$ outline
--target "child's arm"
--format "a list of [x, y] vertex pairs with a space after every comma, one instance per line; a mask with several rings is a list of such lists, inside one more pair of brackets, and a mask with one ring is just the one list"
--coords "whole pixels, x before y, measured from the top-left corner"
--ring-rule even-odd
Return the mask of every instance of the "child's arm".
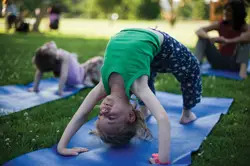
[[85, 99], [67, 126], [58, 144], [57, 149], [58, 153], [59, 153], [62, 155], [76, 155], [80, 152], [83, 152], [88, 150], [84, 148], [73, 148], [71, 149], [67, 148], [67, 145], [71, 138], [76, 132], [83, 124], [86, 120], [87, 121], [88, 114], [94, 107], [99, 100], [103, 99], [106, 95], [103, 85], [101, 80], [98, 85], [90, 91], [90, 92]]
[[147, 76], [142, 76], [142, 77], [136, 80], [133, 84], [131, 89], [133, 93], [143, 101], [147, 107], [152, 113], [153, 115], [156, 119], [158, 123], [158, 128], [159, 128], [158, 132], [159, 139], [159, 143], [158, 147], [159, 151], [159, 159], [161, 163], [166, 163], [169, 161], [170, 145], [170, 125], [167, 114], [163, 107], [162, 106], [159, 101], [153, 93], [148, 86], [148, 80]]
[[61, 68], [59, 81], [58, 94], [61, 95], [63, 94], [63, 90], [65, 86], [67, 79], [68, 75], [69, 61], [69, 55], [67, 54], [63, 55], [65, 56], [59, 57], [62, 59], [62, 63]]
[[33, 87], [28, 90], [31, 91], [38, 92], [39, 90], [39, 84], [42, 76], [42, 72], [38, 69], [36, 69], [36, 71], [34, 79]]

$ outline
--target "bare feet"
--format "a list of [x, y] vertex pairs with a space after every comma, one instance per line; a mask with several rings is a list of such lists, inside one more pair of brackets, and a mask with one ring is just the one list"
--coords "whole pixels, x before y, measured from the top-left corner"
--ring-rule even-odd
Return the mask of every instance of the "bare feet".
[[183, 109], [182, 115], [180, 121], [181, 124], [186, 124], [191, 122], [197, 119], [196, 115], [192, 112], [190, 111], [185, 110], [185, 112]]
[[37, 89], [35, 89], [32, 87], [28, 89], [28, 92], [34, 92], [38, 93], [40, 91]]

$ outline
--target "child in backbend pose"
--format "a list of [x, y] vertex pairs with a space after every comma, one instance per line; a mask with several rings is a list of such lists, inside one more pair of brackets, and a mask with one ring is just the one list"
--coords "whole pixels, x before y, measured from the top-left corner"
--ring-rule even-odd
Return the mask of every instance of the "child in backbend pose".
[[185, 124], [194, 121], [196, 118], [195, 114], [190, 111], [200, 101], [201, 95], [201, 82], [199, 65], [198, 61], [187, 48], [166, 33], [151, 29], [126, 29], [121, 31], [111, 38], [108, 44], [105, 52], [104, 63], [101, 70], [101, 80], [97, 86], [91, 90], [75, 114], [66, 128], [57, 146], [58, 153], [65, 155], [77, 155], [78, 153], [88, 151], [86, 148], [66, 148], [70, 139], [86, 120], [89, 113], [98, 102], [103, 99], [100, 108], [100, 112], [96, 123], [97, 131], [93, 133], [99, 136], [106, 143], [117, 145], [127, 144], [131, 139], [143, 130], [146, 134], [149, 132], [139, 111], [136, 111], [130, 103], [130, 96], [133, 94], [141, 100], [146, 105], [143, 107], [149, 110], [157, 120], [159, 129], [159, 148], [158, 154], [153, 154], [151, 158], [149, 159], [151, 163], [165, 164], [169, 164], [170, 136], [170, 125], [167, 114], [163, 107], [154, 94], [154, 89], [153, 82], [156, 72], [168, 72], [173, 74], [181, 84], [181, 88], [183, 96], [183, 106], [182, 115], [180, 119], [180, 123]]
[[62, 96], [65, 85], [73, 86], [79, 84], [90, 85], [90, 86], [94, 85], [98, 83], [100, 79], [100, 69], [103, 64], [103, 57], [95, 57], [89, 60], [83, 64], [79, 64], [77, 59], [77, 55], [66, 51], [62, 49], [57, 48], [55, 42], [51, 41], [52, 42], [45, 43], [42, 47], [38, 48], [32, 60], [36, 67], [36, 70], [33, 87], [28, 90], [38, 92], [39, 90], [39, 83], [43, 73], [46, 72], [53, 72], [55, 77], [59, 77], [59, 81], [58, 94]]

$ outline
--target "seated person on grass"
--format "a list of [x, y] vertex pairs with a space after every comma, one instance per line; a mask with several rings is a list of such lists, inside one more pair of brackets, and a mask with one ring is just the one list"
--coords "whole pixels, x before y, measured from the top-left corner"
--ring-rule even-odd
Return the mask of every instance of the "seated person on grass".
[[46, 72], [53, 72], [55, 77], [59, 77], [59, 81], [58, 94], [62, 96], [65, 85], [73, 86], [78, 84], [82, 84], [91, 86], [97, 84], [100, 80], [100, 69], [103, 63], [103, 57], [98, 56], [90, 59], [86, 62], [82, 64], [79, 63], [77, 59], [77, 55], [75, 54], [59, 48], [58, 49], [54, 41], [43, 44], [44, 45], [37, 49], [35, 55], [32, 59], [32, 61], [36, 68], [36, 71], [34, 79], [34, 83], [33, 87], [28, 90], [38, 92], [39, 90], [39, 83], [43, 73]]
[[[231, 0], [224, 6], [223, 15], [223, 21], [213, 23], [209, 26], [203, 27], [196, 31], [196, 33], [199, 38], [198, 42], [197, 42], [195, 55], [196, 55], [200, 62], [202, 62], [202, 58], [205, 56], [211, 65], [213, 69], [218, 69], [239, 72], [239, 76], [242, 78], [247, 78], [247, 70], [248, 60], [250, 53], [250, 25], [247, 24], [245, 20], [247, 14], [245, 6], [243, 2], [239, 0]], [[211, 37], [206, 33], [213, 30], [218, 31], [220, 37]], [[215, 47], [214, 43], [219, 43], [219, 50]]]

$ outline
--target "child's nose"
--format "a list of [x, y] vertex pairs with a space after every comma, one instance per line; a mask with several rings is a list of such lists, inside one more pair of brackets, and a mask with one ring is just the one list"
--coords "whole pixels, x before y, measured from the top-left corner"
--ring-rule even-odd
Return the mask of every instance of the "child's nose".
[[101, 112], [101, 114], [104, 114], [108, 113], [108, 109], [104, 109], [106, 108], [100, 110]]

